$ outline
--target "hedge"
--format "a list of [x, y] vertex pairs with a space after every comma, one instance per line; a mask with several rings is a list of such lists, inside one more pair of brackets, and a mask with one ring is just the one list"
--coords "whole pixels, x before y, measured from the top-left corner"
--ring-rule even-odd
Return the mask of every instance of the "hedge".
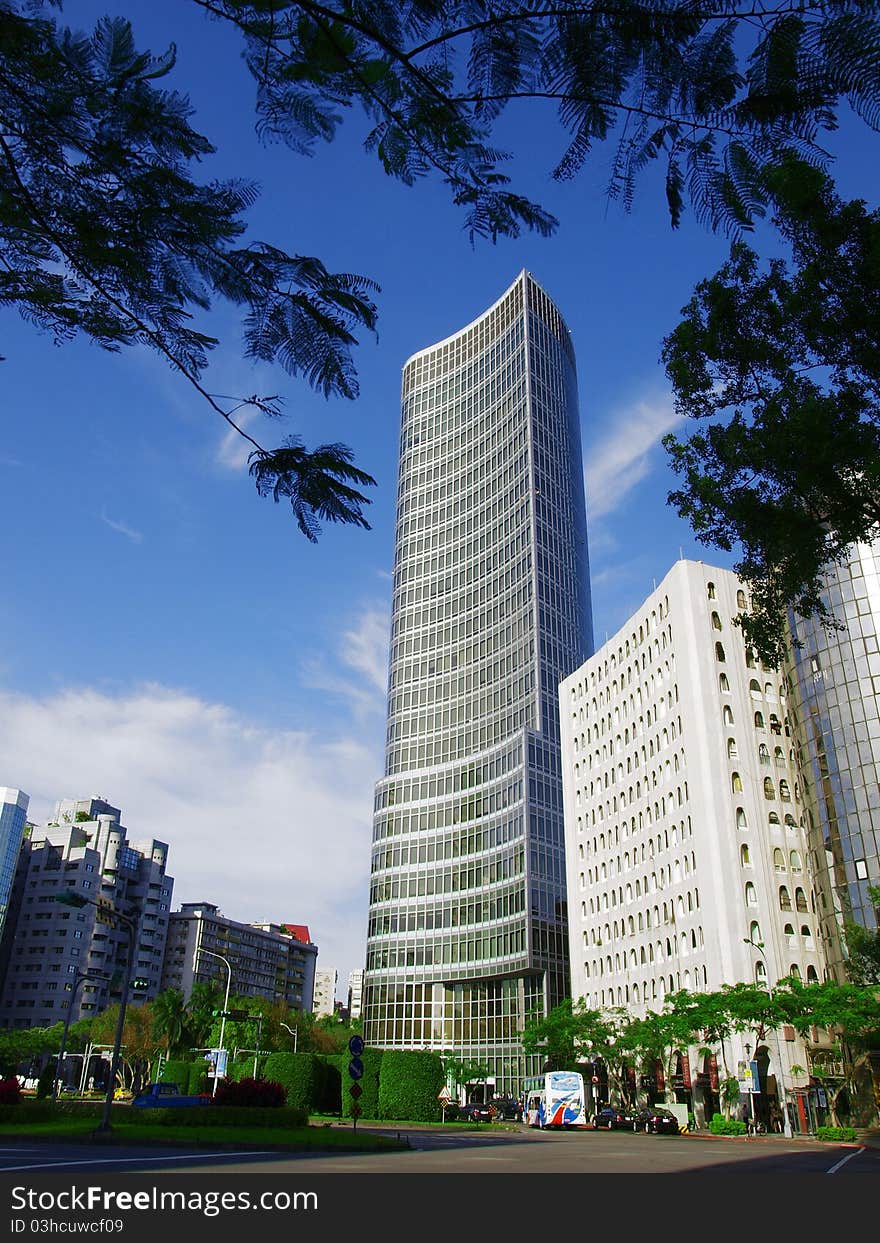
[[710, 1132], [715, 1135], [732, 1135], [737, 1136], [747, 1134], [747, 1127], [746, 1123], [737, 1119], [726, 1119], [723, 1115], [716, 1113], [713, 1117], [709, 1125]]
[[442, 1121], [442, 1108], [437, 1098], [446, 1081], [441, 1059], [438, 1055], [428, 1052], [385, 1050], [382, 1058], [378, 1099], [379, 1115], [381, 1119], [431, 1122]]
[[266, 1078], [282, 1084], [286, 1090], [288, 1106], [308, 1112], [315, 1112], [327, 1079], [325, 1068], [318, 1055], [308, 1053], [271, 1053], [266, 1057], [263, 1073]]
[[837, 1142], [855, 1142], [857, 1135], [855, 1128], [848, 1126], [832, 1126], [829, 1125], [816, 1127], [816, 1138], [822, 1141]]
[[159, 1082], [177, 1084], [182, 1094], [187, 1094], [191, 1062], [182, 1060], [173, 1060], [169, 1059], [163, 1065]]
[[[364, 1066], [364, 1074], [359, 1082], [362, 1090], [358, 1103], [364, 1118], [379, 1119], [379, 1088], [381, 1067], [383, 1054], [383, 1050], [365, 1049], [360, 1056]], [[348, 1067], [351, 1060], [351, 1053], [335, 1055], [330, 1060], [339, 1068], [341, 1079], [341, 1113], [343, 1117], [351, 1117], [351, 1107], [354, 1102], [349, 1090], [355, 1081], [348, 1075]]]
[[[161, 1126], [256, 1126], [277, 1128], [297, 1128], [307, 1125], [307, 1112], [292, 1108], [226, 1107], [205, 1104], [204, 1106], [137, 1108], [119, 1106], [114, 1108], [111, 1119], [114, 1128], [129, 1124]], [[0, 1124], [14, 1124], [24, 1127], [29, 1123], [42, 1123], [59, 1117], [72, 1117], [97, 1121], [102, 1117], [103, 1103], [94, 1103], [25, 1101], [22, 1105], [0, 1106]]]

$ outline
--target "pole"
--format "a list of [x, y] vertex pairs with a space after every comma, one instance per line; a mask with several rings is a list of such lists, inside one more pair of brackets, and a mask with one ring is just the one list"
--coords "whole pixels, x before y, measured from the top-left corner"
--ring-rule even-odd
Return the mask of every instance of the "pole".
[[261, 1045], [261, 1035], [263, 1016], [261, 1013], [257, 1015], [258, 1030], [257, 1037], [257, 1047], [255, 1051], [254, 1062], [254, 1072], [253, 1077], [256, 1081], [258, 1073], [258, 1058]]
[[[223, 1010], [221, 1018], [221, 1024], [218, 1053], [224, 1051], [224, 1042], [226, 1015], [228, 1008], [232, 974], [231, 964], [223, 955], [203, 949], [200, 945], [199, 949], [200, 953], [217, 958], [225, 964], [227, 971], [227, 980]], [[212, 1097], [216, 1095], [219, 1078], [219, 1066], [215, 1065], [215, 1071], [213, 1079]]]
[[65, 1020], [59, 1053], [57, 1056], [52, 1095], [53, 1101], [57, 1101], [59, 1084], [70, 1026], [71, 1024], [77, 990], [86, 979], [102, 978], [93, 973], [87, 972], [77, 972], [75, 978], [71, 994], [70, 1003]]
[[[777, 1084], [783, 1120], [783, 1128], [785, 1137], [791, 1139], [793, 1135], [787, 1104], [782, 1066], [782, 1059], [781, 1044], [777, 1028], [774, 1026], [774, 1035], [777, 1052]], [[764, 944], [755, 942], [750, 938], [744, 938], [745, 943], [750, 945], [759, 952], [764, 963], [768, 994], [772, 1003], [773, 991], [769, 981], [769, 973]]]
[[121, 922], [126, 929], [128, 940], [123, 983], [108, 1082], [101, 1121], [94, 1134], [105, 1134], [111, 1132], [110, 1116], [114, 1093], [125, 1019], [130, 982], [133, 971], [133, 965], [135, 946], [135, 925], [133, 920], [114, 910], [113, 917]]

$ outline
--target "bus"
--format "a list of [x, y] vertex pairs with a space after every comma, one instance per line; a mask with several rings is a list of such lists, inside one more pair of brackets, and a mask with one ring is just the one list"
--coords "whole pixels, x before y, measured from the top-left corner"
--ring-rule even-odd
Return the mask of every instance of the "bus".
[[523, 1121], [531, 1127], [544, 1128], [554, 1127], [575, 1128], [587, 1128], [584, 1081], [581, 1073], [570, 1071], [550, 1071], [526, 1080], [524, 1087]]

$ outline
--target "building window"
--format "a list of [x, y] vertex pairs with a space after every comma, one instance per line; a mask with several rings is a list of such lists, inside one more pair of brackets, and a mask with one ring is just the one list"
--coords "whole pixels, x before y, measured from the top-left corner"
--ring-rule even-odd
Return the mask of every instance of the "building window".
[[741, 776], [738, 772], [734, 772], [731, 777], [732, 789], [733, 793], [742, 792], [743, 789]]
[[707, 594], [709, 599], [712, 600], [716, 599], [716, 591], [714, 583], [710, 582], [707, 585]]
[[806, 982], [809, 984], [819, 982], [816, 968], [812, 965], [808, 965], [806, 973]]
[[741, 610], [745, 610], [747, 607], [746, 597], [744, 591], [740, 589], [737, 592], [737, 607]]
[[754, 720], [755, 728], [763, 730], [765, 728], [765, 724], [763, 715], [760, 711], [756, 711], [754, 715]]
[[808, 911], [808, 907], [806, 898], [803, 888], [797, 887], [795, 891], [795, 898], [796, 908], [798, 912], [805, 913]]
[[725, 704], [723, 707], [722, 717], [723, 715], [723, 724], [731, 726], [735, 725], [732, 710], [729, 705]]
[[737, 748], [735, 738], [728, 738], [727, 743], [727, 750], [728, 758], [736, 758], [737, 754]]
[[720, 675], [719, 682], [721, 693], [730, 693], [729, 681], [726, 674], [722, 672]]
[[743, 867], [751, 866], [750, 854], [748, 845], [744, 844], [740, 847], [741, 865]]
[[792, 906], [790, 896], [786, 886], [782, 885], [779, 889], [779, 905], [781, 910], [788, 911], [792, 911]]
[[764, 743], [760, 743], [758, 750], [759, 764], [769, 766], [770, 762], [770, 755], [768, 747]]
[[800, 857], [798, 851], [794, 850], [790, 852], [789, 861], [792, 872], [798, 872], [802, 870]]
[[737, 807], [736, 812], [736, 820], [737, 828], [742, 829], [747, 829], [748, 825], [745, 810], [741, 807]]
[[720, 632], [722, 629], [722, 623], [719, 615], [715, 610], [711, 614], [711, 621], [713, 629]]
[[767, 976], [766, 975], [766, 969], [763, 960], [759, 960], [755, 965], [755, 978], [756, 984], [762, 986], [766, 985]]
[[745, 896], [746, 906], [754, 907], [758, 906], [755, 885], [751, 882], [747, 882], [745, 886]]
[[719, 641], [715, 645], [715, 650], [716, 660], [719, 662], [725, 662], [726, 659], [723, 646]]
[[774, 784], [771, 778], [768, 777], [763, 780], [763, 790], [765, 799], [770, 800], [775, 799], [775, 789]]
[[788, 946], [792, 949], [796, 944], [796, 939], [793, 925], [786, 923], [784, 927], [784, 934], [786, 938]]
[[779, 786], [780, 794], [780, 798], [784, 801], [792, 801], [788, 784], [785, 780], [780, 780]]
[[756, 944], [763, 944], [762, 939], [760, 925], [755, 921], [751, 921], [749, 928], [749, 939]]
[[778, 872], [785, 872], [785, 861], [783, 851], [778, 848], [774, 848], [773, 857], [774, 870]]

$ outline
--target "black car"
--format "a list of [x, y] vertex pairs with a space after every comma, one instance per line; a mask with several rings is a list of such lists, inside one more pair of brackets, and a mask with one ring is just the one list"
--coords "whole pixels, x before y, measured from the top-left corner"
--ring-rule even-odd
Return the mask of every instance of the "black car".
[[634, 1115], [633, 1110], [627, 1106], [614, 1106], [608, 1105], [603, 1107], [593, 1116], [592, 1124], [593, 1130], [604, 1129], [609, 1130], [622, 1129], [633, 1130]]
[[521, 1117], [521, 1109], [519, 1101], [515, 1098], [511, 1097], [503, 1097], [495, 1099], [492, 1103], [492, 1107], [495, 1112], [494, 1116], [496, 1121], [519, 1121]]
[[489, 1104], [480, 1102], [471, 1102], [464, 1105], [459, 1108], [458, 1121], [484, 1122], [491, 1122], [494, 1116], [492, 1108]]
[[639, 1110], [633, 1119], [633, 1130], [656, 1134], [679, 1134], [679, 1123], [676, 1117], [670, 1110], [661, 1107], [653, 1106]]

